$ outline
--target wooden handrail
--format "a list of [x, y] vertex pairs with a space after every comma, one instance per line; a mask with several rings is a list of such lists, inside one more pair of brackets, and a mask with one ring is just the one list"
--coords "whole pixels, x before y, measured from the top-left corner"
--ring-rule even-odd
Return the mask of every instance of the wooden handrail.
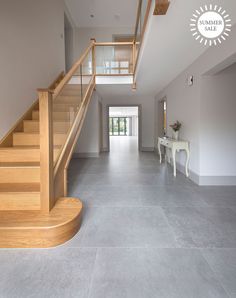
[[[58, 198], [66, 195], [66, 184], [67, 170], [73, 151], [75, 145], [82, 127], [83, 122], [85, 118], [91, 96], [95, 86], [96, 70], [95, 50], [97, 46], [130, 46], [132, 50], [131, 55], [133, 63], [132, 67], [134, 67], [135, 46], [135, 42], [113, 42], [97, 43], [94, 39], [83, 54], [57, 86], [53, 92], [49, 90], [39, 90], [40, 118], [40, 168], [41, 174], [40, 179], [42, 187], [41, 190], [41, 211], [49, 213]], [[92, 68], [91, 79], [86, 84], [86, 90], [84, 94], [81, 93], [82, 97], [82, 101], [77, 112], [76, 113], [75, 118], [66, 136], [66, 140], [60, 149], [57, 159], [53, 158], [54, 149], [53, 118], [53, 106], [56, 99], [66, 85], [74, 75], [78, 75], [82, 78], [81, 70], [84, 61], [91, 51], [92, 57], [91, 58]], [[79, 85], [82, 91], [82, 80]], [[123, 76], [133, 74], [119, 74]], [[77, 71], [80, 67], [80, 73]]]
[[97, 46], [132, 46], [133, 44], [133, 42], [95, 42], [94, 45]]
[[84, 53], [80, 58], [73, 66], [70, 70], [57, 87], [54, 92], [53, 96], [54, 100], [59, 94], [62, 90], [63, 88], [70, 80], [76, 72], [79, 66], [83, 63], [90, 51], [93, 47], [94, 46], [94, 42], [92, 41], [89, 47], [86, 49]]

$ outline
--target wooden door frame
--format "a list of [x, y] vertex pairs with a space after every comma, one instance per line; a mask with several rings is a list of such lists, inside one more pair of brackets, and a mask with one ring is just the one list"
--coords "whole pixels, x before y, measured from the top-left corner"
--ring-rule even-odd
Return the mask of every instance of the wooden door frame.
[[138, 109], [138, 151], [142, 151], [142, 105], [140, 104], [108, 104], [106, 107], [106, 118], [107, 126], [106, 124], [107, 130], [107, 151], [110, 152], [110, 141], [109, 124], [109, 111], [110, 107], [137, 107]]
[[[166, 122], [166, 135], [167, 133], [167, 122], [168, 124], [167, 117], [167, 96], [162, 97], [159, 101], [158, 99], [158, 115], [160, 111], [159, 110], [160, 104], [166, 102], [166, 120], [165, 118]], [[158, 137], [160, 137], [159, 134], [159, 128], [160, 122], [158, 118]]]

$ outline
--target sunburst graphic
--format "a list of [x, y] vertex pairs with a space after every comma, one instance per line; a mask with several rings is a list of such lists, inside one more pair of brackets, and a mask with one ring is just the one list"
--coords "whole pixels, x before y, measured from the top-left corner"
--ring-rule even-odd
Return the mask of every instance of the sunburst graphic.
[[190, 25], [190, 29], [194, 38], [202, 44], [206, 46], [210, 46], [220, 44], [228, 37], [231, 31], [232, 26], [230, 17], [228, 13], [221, 7], [217, 5], [211, 5], [206, 5], [199, 8], [201, 9], [196, 10], [193, 14]]

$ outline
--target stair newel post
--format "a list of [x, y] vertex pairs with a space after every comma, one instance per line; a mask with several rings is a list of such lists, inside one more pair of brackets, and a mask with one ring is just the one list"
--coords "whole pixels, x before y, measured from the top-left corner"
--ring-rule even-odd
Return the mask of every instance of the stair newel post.
[[95, 75], [96, 75], [96, 56], [95, 47], [96, 39], [94, 38], [92, 38], [91, 41], [93, 43], [92, 52], [92, 74]]
[[49, 213], [54, 205], [54, 175], [53, 171], [54, 167], [53, 144], [53, 91], [46, 89], [38, 89], [39, 97], [39, 110], [40, 132], [40, 192], [41, 208], [42, 212]]

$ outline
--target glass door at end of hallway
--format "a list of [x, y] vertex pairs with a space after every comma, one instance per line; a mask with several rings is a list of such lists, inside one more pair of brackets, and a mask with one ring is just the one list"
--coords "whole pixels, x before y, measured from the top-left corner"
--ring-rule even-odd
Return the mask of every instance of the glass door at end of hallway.
[[110, 136], [128, 136], [129, 134], [129, 118], [127, 117], [109, 117], [109, 130]]

